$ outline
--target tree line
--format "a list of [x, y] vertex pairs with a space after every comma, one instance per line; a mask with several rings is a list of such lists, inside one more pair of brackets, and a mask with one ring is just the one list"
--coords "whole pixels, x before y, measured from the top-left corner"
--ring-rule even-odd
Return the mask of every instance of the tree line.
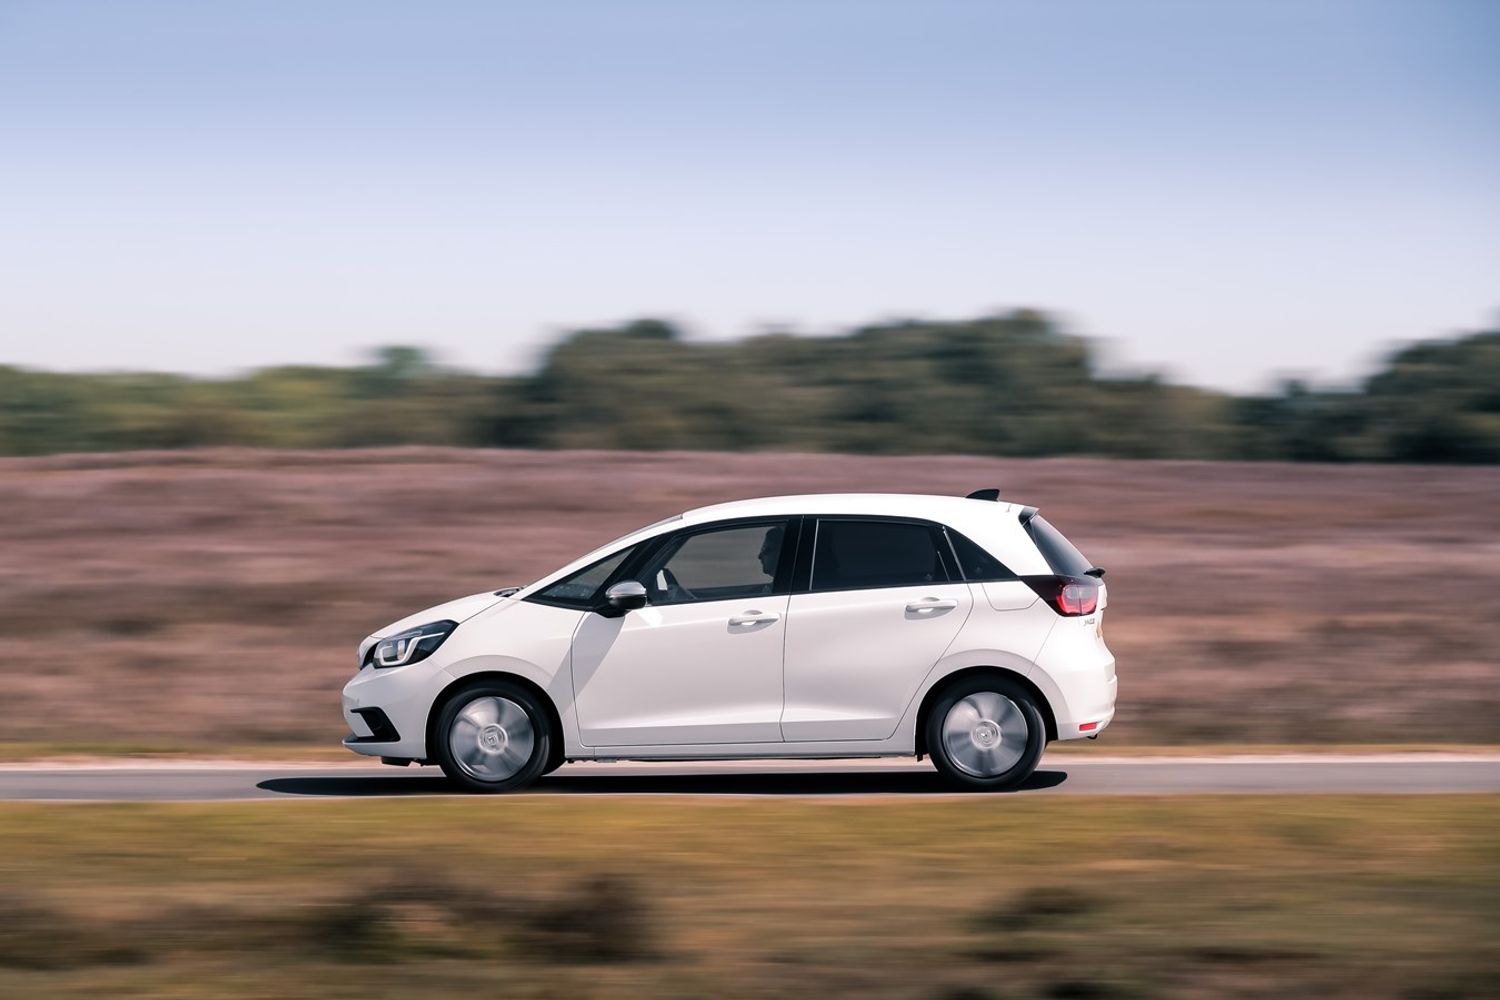
[[362, 367], [282, 366], [221, 379], [150, 373], [55, 373], [0, 366], [0, 455], [226, 445], [305, 448], [422, 444], [540, 448], [763, 450], [1028, 456], [1080, 454], [1148, 458], [1492, 463], [1500, 460], [1500, 329], [1398, 349], [1357, 388], [1325, 389], [1289, 381], [1270, 394], [1239, 395], [1174, 384], [1154, 375], [1106, 376], [1087, 340], [1065, 333], [1044, 313], [1020, 311], [962, 322], [906, 322], [867, 326], [833, 338], [770, 334], [726, 342], [694, 341], [668, 322], [649, 320], [570, 333], [551, 347], [533, 372], [494, 377], [442, 367], [416, 347], [384, 347]]

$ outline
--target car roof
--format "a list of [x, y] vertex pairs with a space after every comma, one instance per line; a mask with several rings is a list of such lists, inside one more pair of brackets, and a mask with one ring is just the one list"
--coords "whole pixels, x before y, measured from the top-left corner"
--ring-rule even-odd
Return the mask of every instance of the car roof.
[[700, 507], [664, 519], [616, 539], [580, 557], [523, 589], [517, 596], [523, 598], [623, 547], [686, 527], [739, 518], [832, 514], [902, 517], [930, 520], [952, 527], [979, 544], [1018, 574], [1050, 573], [1043, 557], [1025, 537], [1018, 515], [1029, 508], [1013, 503], [945, 495], [866, 493], [775, 496], [743, 500]]
[[1018, 513], [1023, 509], [1020, 505], [1004, 502], [974, 500], [955, 496], [919, 494], [866, 493], [843, 493], [776, 496], [721, 503], [689, 510], [681, 516], [685, 523], [699, 523], [743, 517], [801, 514], [847, 514], [927, 518], [941, 521], [974, 513], [977, 504], [985, 504], [985, 515], [1000, 513]]

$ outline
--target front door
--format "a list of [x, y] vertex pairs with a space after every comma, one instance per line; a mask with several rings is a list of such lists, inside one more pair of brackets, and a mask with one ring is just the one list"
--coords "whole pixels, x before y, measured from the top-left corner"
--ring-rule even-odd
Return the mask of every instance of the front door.
[[782, 666], [790, 572], [786, 519], [760, 520], [691, 528], [667, 538], [635, 573], [647, 590], [648, 606], [613, 619], [588, 613], [575, 635], [572, 653], [575, 704], [582, 742], [589, 747], [633, 747], [780, 742], [781, 738]]
[[969, 586], [962, 581], [940, 529], [928, 523], [896, 520], [824, 517], [816, 521], [809, 592], [796, 594], [790, 601], [785, 653], [785, 706], [781, 728], [786, 741], [882, 740], [890, 737], [931, 667], [944, 655], [973, 608]]

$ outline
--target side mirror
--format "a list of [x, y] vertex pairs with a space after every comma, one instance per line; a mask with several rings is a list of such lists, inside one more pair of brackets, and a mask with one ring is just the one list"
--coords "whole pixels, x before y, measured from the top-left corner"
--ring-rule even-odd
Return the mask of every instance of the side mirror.
[[641, 609], [647, 602], [647, 591], [643, 584], [634, 580], [624, 580], [609, 587], [605, 594], [607, 607], [611, 612], [608, 617], [617, 617], [631, 610]]

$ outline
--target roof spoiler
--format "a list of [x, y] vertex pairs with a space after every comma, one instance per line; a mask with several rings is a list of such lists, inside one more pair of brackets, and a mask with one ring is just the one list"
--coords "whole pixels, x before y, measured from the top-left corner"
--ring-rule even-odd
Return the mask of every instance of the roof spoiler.
[[[965, 499], [999, 502], [1000, 492], [998, 488], [982, 488], [974, 491], [966, 495]], [[1025, 506], [1019, 513], [1019, 520], [1025, 526], [1033, 517], [1039, 513], [1039, 508], [1032, 506]]]

